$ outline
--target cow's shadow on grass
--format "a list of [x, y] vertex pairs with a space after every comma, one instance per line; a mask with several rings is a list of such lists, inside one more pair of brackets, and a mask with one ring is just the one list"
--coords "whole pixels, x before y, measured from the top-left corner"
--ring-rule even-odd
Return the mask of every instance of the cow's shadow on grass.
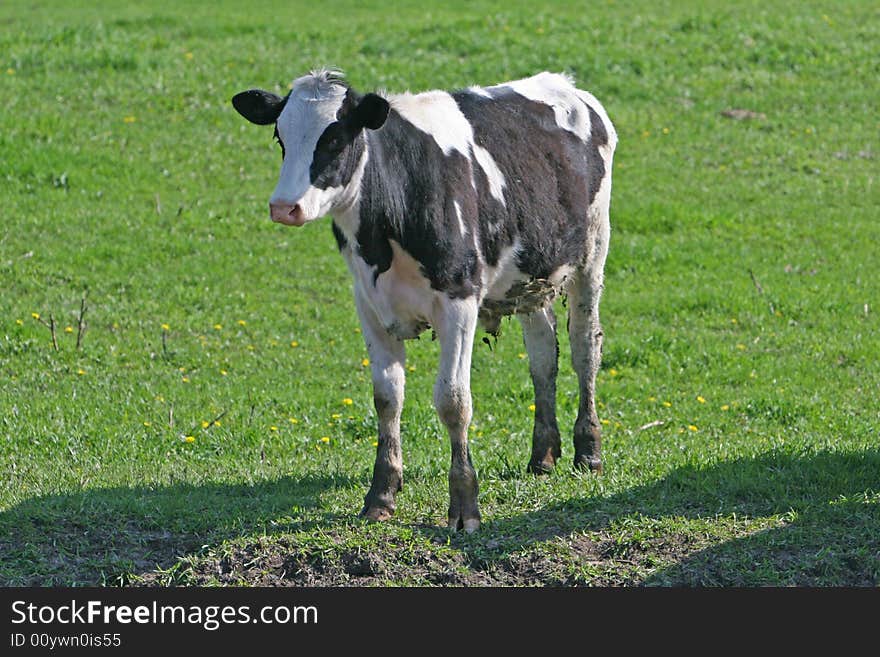
[[[454, 538], [452, 544], [466, 555], [471, 563], [504, 583], [504, 570], [518, 571], [537, 583], [565, 585], [584, 583], [668, 585], [822, 585], [831, 581], [837, 585], [862, 586], [880, 584], [880, 450], [851, 453], [824, 452], [801, 455], [772, 452], [753, 458], [742, 458], [709, 465], [679, 467], [661, 479], [608, 496], [573, 498], [535, 511], [497, 520], [487, 517], [478, 535]], [[565, 555], [566, 567], [551, 567], [554, 543]], [[422, 528], [435, 541], [445, 540], [441, 529]], [[528, 548], [543, 542], [552, 548], [542, 554]]]
[[[317, 575], [311, 580], [291, 578], [283, 555], [272, 584], [380, 584], [386, 581], [463, 585], [520, 584], [798, 585], [802, 584], [877, 585], [880, 578], [880, 450], [852, 453], [823, 452], [799, 455], [776, 452], [707, 465], [679, 467], [656, 481], [607, 495], [583, 495], [547, 504], [542, 509], [495, 518], [487, 512], [482, 529], [472, 536], [453, 535], [439, 526], [408, 525], [398, 518], [376, 535], [388, 538], [377, 560], [349, 554], [307, 554], [303, 557]], [[198, 555], [230, 540], [258, 544], [260, 536], [283, 537], [316, 528], [326, 533], [370, 535], [374, 529], [358, 529], [354, 508], [338, 514], [331, 513], [323, 493], [341, 489], [365, 490], [366, 480], [344, 476], [283, 477], [247, 485], [213, 483], [91, 489], [76, 493], [33, 498], [0, 513], [0, 585], [76, 585], [129, 583], [128, 576], [174, 570], [182, 556]], [[421, 544], [389, 538], [413, 529], [428, 540]], [[298, 548], [295, 542], [272, 547], [279, 552]], [[250, 554], [246, 547], [231, 558], [240, 560]], [[484, 488], [492, 485], [490, 476], [485, 477]], [[329, 557], [340, 563], [323, 563]]]
[[[79, 493], [44, 496], [30, 499], [0, 514], [0, 585], [70, 585], [127, 584], [125, 573], [146, 573], [168, 569], [176, 565], [182, 555], [195, 554], [224, 540], [261, 533], [272, 534], [301, 529], [318, 521], [322, 524], [333, 524], [334, 514], [321, 512], [321, 493], [330, 489], [354, 485], [354, 481], [344, 476], [308, 476], [260, 481], [254, 484], [176, 484], [152, 487], [120, 487], [89, 489]], [[307, 523], [300, 519], [306, 513], [311, 518]]]

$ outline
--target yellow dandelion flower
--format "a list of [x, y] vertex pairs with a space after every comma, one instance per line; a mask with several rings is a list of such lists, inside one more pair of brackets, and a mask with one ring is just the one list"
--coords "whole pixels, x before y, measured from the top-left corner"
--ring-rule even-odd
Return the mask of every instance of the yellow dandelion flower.
[[727, 404], [725, 404], [720, 407], [722, 411], [728, 411], [730, 408], [731, 407]]
[[164, 401], [164, 397], [161, 395], [157, 395], [155, 398], [156, 401], [162, 402]]
[[328, 436], [322, 436], [320, 439], [321, 442], [329, 445], [330, 439]]
[[151, 426], [151, 422], [149, 421], [144, 421], [143, 424], [144, 427], [149, 427]]
[[31, 315], [33, 319], [38, 320], [40, 319], [40, 314], [36, 312], [32, 312]]
[[255, 346], [253, 344], [250, 344], [246, 346], [249, 351], [253, 351], [255, 350]]
[[184, 367], [179, 367], [178, 369], [181, 373], [185, 373], [186, 372], [186, 368]]
[[662, 134], [667, 135], [670, 133], [670, 129], [668, 127], [664, 127], [662, 130]]
[[299, 346], [299, 342], [295, 340], [294, 340], [290, 342], [290, 346], [293, 348], [297, 348]]
[[17, 325], [21, 326], [22, 324], [23, 326], [23, 321], [20, 319], [16, 319], [15, 321]]
[[353, 400], [350, 398], [344, 398], [342, 401], [343, 404], [346, 405], [350, 406], [353, 405]]
[[242, 326], [246, 326], [246, 321], [241, 319], [237, 321], [238, 325]]
[[220, 373], [223, 376], [227, 376], [228, 374], [229, 373], [225, 370], [222, 370], [221, 368]]
[[161, 329], [164, 331], [166, 331], [170, 330], [170, 325], [166, 323], [162, 323], [161, 325]]
[[517, 354], [517, 355], [519, 359], [525, 359], [526, 357], [526, 353], [521, 352]]
[[529, 407], [528, 407], [531, 412], [535, 412], [536, 410], [536, 405], [534, 404], [530, 404]]
[[707, 402], [705, 398], [701, 396], [697, 396], [697, 401], [702, 404]]
[[661, 403], [666, 407], [668, 408], [672, 406], [672, 403], [668, 401], [665, 401]]
[[181, 378], [183, 383], [187, 383], [191, 380], [187, 377], [185, 376]]
[[657, 401], [656, 397], [652, 396], [649, 396], [648, 399], [649, 402], [655, 402]]
[[368, 367], [370, 364], [370, 362], [368, 358], [364, 358], [361, 362], [362, 367]]
[[215, 426], [221, 426], [221, 422], [220, 420], [216, 420], [211, 423]]
[[378, 445], [378, 441], [372, 441], [372, 443], [371, 443], [373, 447], [377, 447]]
[[739, 321], [735, 318], [731, 318], [730, 322], [733, 324], [737, 324], [738, 322]]
[[289, 417], [289, 422], [293, 424], [297, 424], [299, 422], [297, 418], [293, 417]]
[[80, 375], [85, 375], [86, 373], [87, 372], [83, 369], [81, 368], [77, 370], [77, 374]]
[[279, 431], [278, 430], [278, 427], [274, 425], [273, 425], [269, 427], [270, 431], [275, 432]]
[[416, 367], [415, 365], [410, 365], [406, 368], [411, 372], [415, 372], [417, 368]]
[[208, 428], [211, 424], [209, 421], [203, 420], [201, 423], [202, 428]]
[[354, 328], [354, 332], [359, 334], [360, 332], [361, 334], [361, 329], [359, 327], [355, 327], [357, 328]]
[[610, 424], [610, 421], [607, 419], [601, 419], [600, 422], [601, 424], [606, 425], [606, 426]]
[[355, 418], [354, 416], [350, 415], [348, 416], [347, 416], [349, 420], [354, 420]]
[[222, 324], [218, 323], [216, 324], [214, 324], [213, 327], [216, 330], [222, 330], [223, 327]]
[[692, 425], [688, 425], [687, 429], [693, 432], [697, 432], [698, 430], [698, 428], [694, 425], [690, 424]]
[[736, 349], [742, 351], [746, 349], [746, 346], [744, 345], [745, 344], [740, 343], [736, 344]]
[[137, 120], [135, 116], [125, 116], [123, 119], [124, 123], [129, 124], [133, 123]]
[[334, 413], [331, 415], [332, 419], [339, 419], [343, 416], [339, 413]]
[[609, 370], [609, 374], [613, 377], [618, 375], [618, 371], [614, 368], [612, 368]]
[[66, 326], [64, 330], [65, 333], [71, 333], [73, 332], [73, 328], [70, 326]]
[[195, 441], [195, 437], [190, 435], [183, 437], [184, 442], [189, 443], [194, 443]]

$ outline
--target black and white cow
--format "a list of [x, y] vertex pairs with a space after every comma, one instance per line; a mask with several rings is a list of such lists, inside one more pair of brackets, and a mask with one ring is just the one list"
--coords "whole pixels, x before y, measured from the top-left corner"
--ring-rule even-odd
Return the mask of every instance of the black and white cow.
[[388, 95], [358, 94], [337, 72], [317, 71], [296, 80], [285, 98], [259, 89], [242, 92], [231, 99], [236, 110], [253, 124], [273, 125], [284, 156], [279, 181], [270, 202], [271, 220], [296, 227], [330, 214], [335, 238], [354, 279], [355, 301], [370, 359], [379, 437], [373, 478], [361, 515], [383, 521], [395, 511], [395, 496], [402, 486], [400, 419], [404, 398], [405, 342], [432, 326], [442, 349], [433, 402], [451, 440], [449, 528], [472, 531], [479, 527], [477, 478], [469, 455], [467, 435], [472, 415], [470, 384], [471, 354], [478, 321], [491, 333], [497, 332], [501, 318], [514, 313], [521, 322], [535, 391], [535, 419], [529, 471], [541, 473], [551, 470], [562, 452], [555, 408], [558, 347], [552, 301], [559, 293], [567, 293], [572, 361], [579, 378], [580, 404], [574, 431], [574, 466], [600, 472], [600, 427], [595, 408], [595, 379], [601, 356], [602, 333], [598, 312], [608, 245], [612, 158], [618, 137], [602, 105], [565, 75], [546, 73], [496, 86]]

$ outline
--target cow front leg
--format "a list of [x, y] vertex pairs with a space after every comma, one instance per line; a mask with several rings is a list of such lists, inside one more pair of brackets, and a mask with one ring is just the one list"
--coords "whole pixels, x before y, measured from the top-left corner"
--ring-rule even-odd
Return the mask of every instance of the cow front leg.
[[384, 521], [392, 516], [396, 507], [396, 493], [402, 489], [402, 461], [400, 421], [404, 400], [405, 378], [405, 347], [402, 341], [389, 334], [379, 322], [374, 312], [356, 294], [356, 301], [364, 338], [369, 355], [373, 386], [374, 403], [378, 420], [378, 442], [371, 486], [365, 498], [361, 515], [371, 520]]
[[528, 471], [538, 475], [552, 472], [561, 453], [561, 440], [556, 415], [556, 382], [558, 370], [558, 344], [556, 334], [556, 319], [551, 305], [549, 305], [541, 310], [525, 315], [518, 315], [523, 331], [523, 337], [529, 361], [529, 367], [534, 389], [535, 401], [535, 411], [531, 457], [528, 466]]
[[469, 454], [467, 434], [472, 417], [472, 404], [470, 386], [471, 359], [477, 320], [477, 303], [475, 298], [461, 299], [449, 299], [444, 297], [433, 323], [441, 346], [441, 357], [434, 389], [434, 403], [440, 419], [447, 429], [451, 443], [451, 464], [449, 474], [450, 502], [448, 512], [448, 526], [453, 532], [462, 529], [469, 533], [479, 528], [480, 518], [477, 501], [478, 489], [477, 476]]

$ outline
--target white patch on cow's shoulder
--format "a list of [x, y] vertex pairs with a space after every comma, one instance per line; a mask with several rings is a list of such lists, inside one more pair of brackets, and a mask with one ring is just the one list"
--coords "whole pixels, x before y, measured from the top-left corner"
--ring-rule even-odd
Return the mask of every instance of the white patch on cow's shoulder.
[[558, 126], [576, 135], [585, 142], [589, 139], [591, 130], [589, 113], [577, 95], [579, 91], [575, 87], [571, 78], [564, 75], [544, 72], [529, 78], [508, 82], [488, 88], [491, 93], [502, 93], [508, 88], [527, 98], [551, 106]]
[[428, 91], [423, 93], [415, 94], [407, 93], [389, 96], [388, 100], [390, 104], [401, 116], [420, 130], [431, 135], [446, 156], [455, 150], [469, 159], [472, 141], [472, 127], [460, 110], [453, 97], [445, 91]]
[[506, 183], [503, 174], [489, 151], [475, 143], [473, 128], [458, 106], [455, 100], [447, 91], [429, 91], [417, 94], [406, 93], [388, 96], [389, 104], [407, 121], [423, 132], [431, 136], [446, 156], [455, 151], [477, 163], [483, 170], [488, 180], [490, 192], [500, 203], [505, 204], [503, 193]]

